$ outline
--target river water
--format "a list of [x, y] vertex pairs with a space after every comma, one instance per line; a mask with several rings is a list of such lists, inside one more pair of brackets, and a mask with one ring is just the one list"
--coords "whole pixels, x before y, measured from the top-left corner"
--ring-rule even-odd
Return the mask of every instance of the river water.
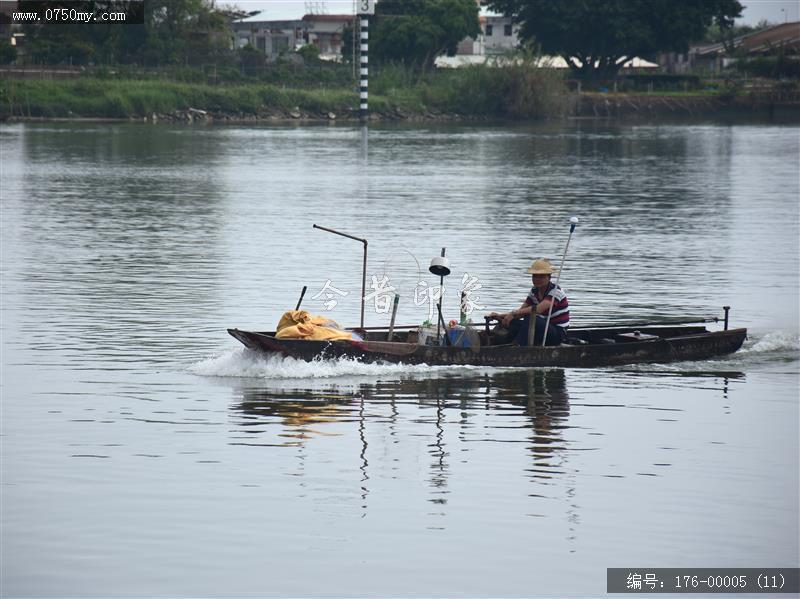
[[[513, 127], [372, 127], [368, 132], [352, 125], [285, 127], [178, 127], [131, 124], [11, 124], [0, 132], [2, 190], [2, 595], [10, 597], [435, 596], [603, 596], [608, 567], [797, 567], [800, 560], [799, 485], [800, 126], [762, 123], [625, 124], [578, 121]], [[529, 261], [543, 255], [561, 261], [572, 215], [580, 216], [562, 275], [576, 325], [717, 316], [730, 304], [732, 326], [748, 326], [750, 336], [738, 354], [704, 362], [593, 369], [432, 368], [326, 362], [311, 364], [254, 355], [226, 334], [226, 327], [271, 329], [307, 286], [303, 307], [351, 326], [359, 321], [362, 244], [312, 228], [315, 223], [369, 239], [367, 325], [387, 324], [388, 287], [400, 294], [398, 323], [417, 324], [429, 317], [429, 291], [440, 282], [427, 273], [428, 262], [445, 247], [454, 272], [445, 281], [445, 318], [457, 318], [459, 289], [468, 286], [476, 320], [487, 310], [515, 308], [527, 292]]]

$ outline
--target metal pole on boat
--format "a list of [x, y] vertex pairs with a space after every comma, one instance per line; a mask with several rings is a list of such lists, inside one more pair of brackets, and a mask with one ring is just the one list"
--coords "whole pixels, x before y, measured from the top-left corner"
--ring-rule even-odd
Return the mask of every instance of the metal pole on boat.
[[302, 289], [301, 294], [296, 306], [295, 311], [299, 310], [305, 294], [307, 290], [307, 286], [304, 285]]
[[399, 295], [395, 293], [394, 297], [392, 310], [390, 324], [387, 339], [387, 341], [392, 341], [395, 325], [395, 321], [399, 300]]
[[[446, 252], [446, 248], [442, 248], [440, 257], [433, 258], [429, 267], [431, 273], [440, 277], [440, 285], [439, 289], [440, 294], [439, 301], [437, 305], [439, 313], [439, 318], [437, 322], [437, 342], [439, 342], [443, 320], [441, 309], [443, 298], [443, 278], [450, 274], [449, 262], [445, 256]], [[446, 337], [447, 344], [449, 345], [449, 337]], [[445, 333], [447, 336], [447, 332], [445, 329]]]
[[363, 257], [361, 304], [360, 327], [364, 327], [365, 292], [366, 284], [367, 254], [368, 243], [366, 239], [361, 238], [325, 227], [313, 224], [313, 228], [315, 228], [355, 240], [362, 242], [364, 252]]
[[[564, 267], [568, 250], [572, 235], [579, 221], [578, 216], [574, 216], [569, 219], [570, 225], [570, 231], [556, 280], [555, 285], [558, 286]], [[551, 299], [545, 326], [542, 342], [542, 347], [545, 347], [547, 334], [550, 320], [553, 308], [554, 300]], [[535, 314], [531, 316], [535, 319]]]
[[442, 312], [442, 308], [441, 299], [437, 304], [438, 315], [437, 330], [437, 341], [439, 341], [439, 336], [440, 327], [445, 329], [445, 333], [444, 338], [446, 347], [452, 345], [452, 342], [447, 331]]

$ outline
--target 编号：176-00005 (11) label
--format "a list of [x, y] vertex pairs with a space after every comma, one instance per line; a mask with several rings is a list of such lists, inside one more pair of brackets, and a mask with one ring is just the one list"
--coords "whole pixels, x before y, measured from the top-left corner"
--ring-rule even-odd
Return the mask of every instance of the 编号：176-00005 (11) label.
[[607, 593], [794, 593], [800, 592], [800, 568], [607, 568]]

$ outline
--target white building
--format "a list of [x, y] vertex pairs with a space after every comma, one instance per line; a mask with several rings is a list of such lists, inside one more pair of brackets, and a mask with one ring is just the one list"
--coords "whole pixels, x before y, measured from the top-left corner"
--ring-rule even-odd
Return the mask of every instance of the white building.
[[[233, 22], [236, 48], [241, 48], [249, 44], [262, 52], [271, 60], [286, 52], [293, 51], [306, 44], [314, 44], [319, 47], [321, 59], [336, 59], [341, 56], [342, 38], [344, 27], [354, 19], [354, 3], [350, 1], [333, 1], [327, 2], [276, 1], [270, 3], [269, 8], [249, 17]], [[331, 13], [332, 8], [336, 10], [336, 14]]]
[[353, 22], [353, 15], [341, 14], [311, 14], [303, 16], [303, 21], [306, 25], [307, 43], [311, 43], [317, 46], [320, 52], [320, 58], [327, 60], [339, 60], [342, 54], [343, 36], [345, 27]]
[[261, 13], [234, 22], [233, 26], [235, 37], [235, 45], [237, 49], [250, 45], [261, 51], [269, 58], [274, 58], [285, 52], [293, 50], [305, 43], [304, 25], [301, 14], [298, 19], [274, 19]]
[[489, 55], [503, 54], [516, 48], [519, 44], [519, 25], [512, 23], [511, 18], [501, 14], [493, 13], [482, 8], [480, 14], [480, 22], [482, 31], [484, 54]]
[[519, 40], [518, 36], [519, 26], [512, 23], [511, 18], [490, 11], [481, 6], [479, 14], [479, 20], [481, 32], [476, 39], [468, 37], [459, 43], [456, 54], [460, 56], [495, 56], [503, 54], [517, 47]]

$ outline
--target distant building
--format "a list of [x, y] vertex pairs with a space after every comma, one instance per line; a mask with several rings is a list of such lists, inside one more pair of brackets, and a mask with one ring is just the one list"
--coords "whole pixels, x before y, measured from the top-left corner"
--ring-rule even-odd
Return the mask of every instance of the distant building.
[[479, 20], [481, 32], [477, 38], [467, 37], [458, 44], [456, 55], [461, 56], [494, 56], [503, 54], [517, 47], [519, 43], [518, 32], [519, 26], [513, 23], [511, 18], [492, 12], [481, 5], [479, 15]]
[[733, 53], [750, 57], [775, 55], [780, 52], [789, 56], [800, 56], [800, 22], [792, 22], [772, 26], [758, 31], [735, 38], [726, 44], [721, 43], [692, 46], [686, 54], [668, 53], [662, 54], [659, 61], [669, 73], [685, 73], [694, 69], [706, 69], [712, 72], [718, 72], [734, 63], [737, 58]]
[[269, 58], [275, 58], [283, 53], [293, 50], [306, 43], [305, 25], [302, 20], [302, 15], [295, 19], [274, 19], [262, 12], [244, 19], [234, 21], [233, 25], [236, 49], [250, 45], [261, 51]]
[[493, 13], [483, 8], [481, 8], [480, 20], [483, 37], [483, 46], [485, 55], [496, 55], [506, 53], [518, 47], [519, 43], [519, 25], [512, 22], [512, 18], [499, 14]]
[[344, 29], [347, 24], [353, 22], [354, 14], [306, 13], [309, 3], [295, 2], [293, 3], [281, 3], [280, 10], [272, 8], [243, 19], [234, 21], [233, 26], [236, 48], [241, 48], [249, 44], [264, 53], [268, 59], [274, 59], [287, 52], [293, 51], [307, 44], [313, 44], [319, 47], [321, 59], [338, 60], [341, 56]]
[[[236, 48], [241, 48], [249, 44], [264, 53], [272, 61], [282, 54], [295, 50], [306, 44], [315, 44], [319, 49], [321, 58], [329, 60], [341, 60], [344, 30], [355, 18], [353, 13], [329, 14], [322, 12], [306, 12], [310, 5], [325, 3], [276, 2], [271, 8], [233, 23]], [[519, 25], [514, 23], [511, 18], [491, 11], [481, 5], [479, 14], [480, 34], [475, 38], [467, 37], [459, 43], [455, 57], [441, 56], [435, 60], [438, 67], [457, 67], [497, 60], [519, 46]], [[569, 65], [560, 57], [543, 57], [539, 60], [542, 67], [567, 69]], [[658, 68], [656, 64], [635, 58], [625, 64], [624, 68], [643, 69]]]
[[320, 58], [328, 60], [336, 60], [341, 59], [344, 30], [347, 25], [353, 23], [353, 15], [346, 15], [311, 14], [303, 16], [303, 21], [306, 25], [306, 42], [314, 44], [319, 48]]

